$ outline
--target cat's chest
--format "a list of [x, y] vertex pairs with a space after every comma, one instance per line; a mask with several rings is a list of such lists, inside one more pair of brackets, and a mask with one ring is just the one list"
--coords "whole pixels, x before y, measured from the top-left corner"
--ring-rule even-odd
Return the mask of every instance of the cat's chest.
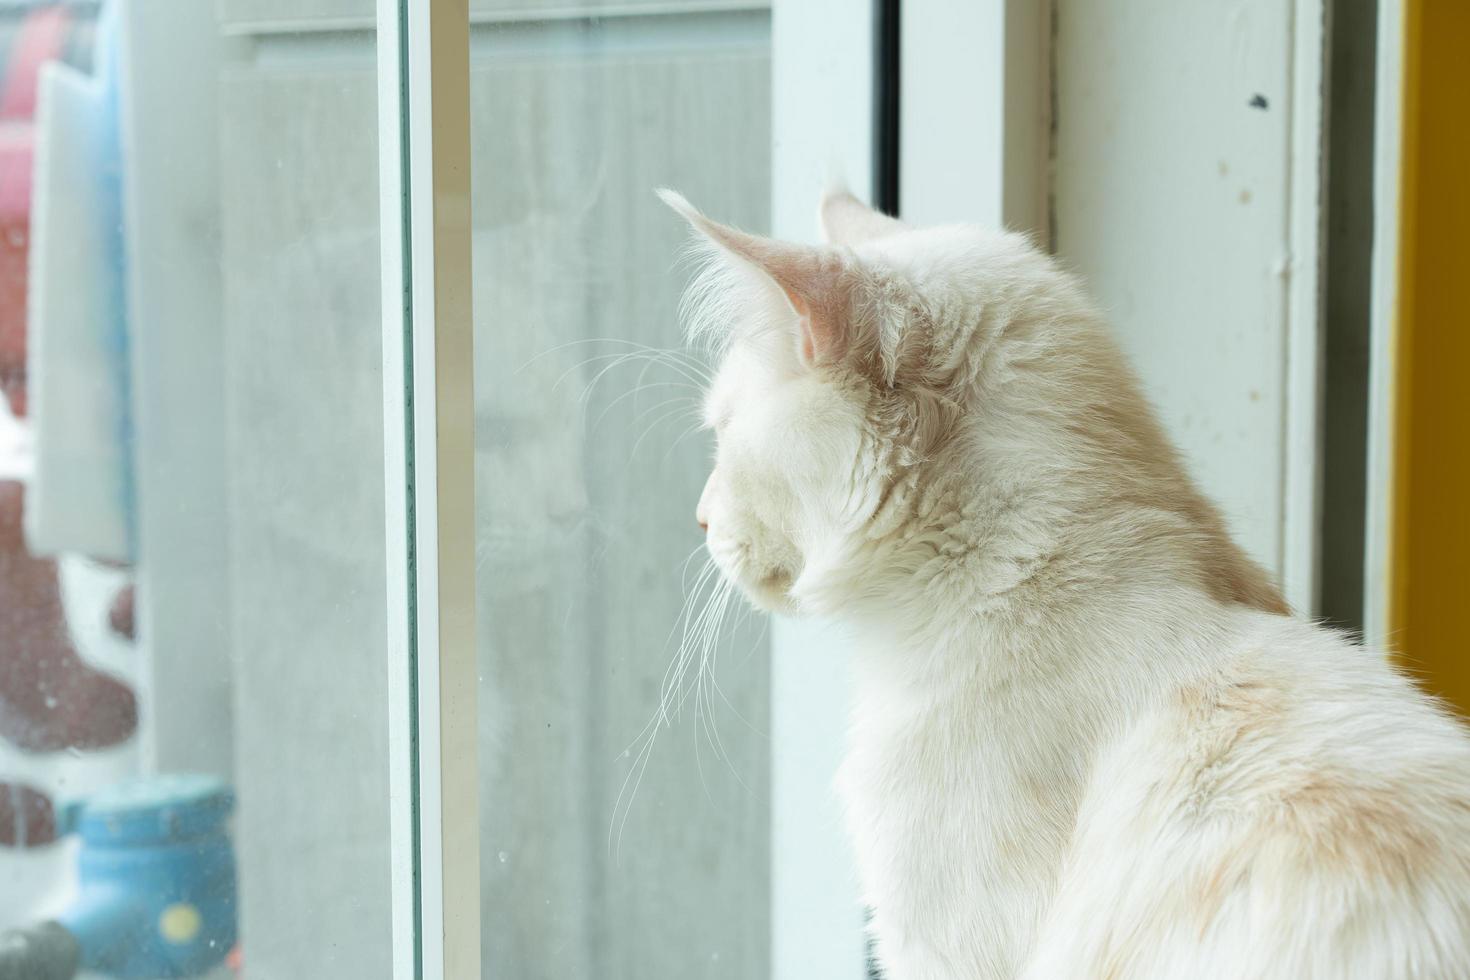
[[996, 956], [1007, 962], [1025, 948], [1050, 897], [1056, 869], [1074, 829], [1080, 780], [1062, 763], [1064, 732], [1050, 733], [1020, 724], [1002, 707], [985, 717], [980, 707], [940, 705], [908, 718], [891, 714], [855, 715], [847, 755], [837, 782], [847, 807], [849, 828], [867, 903], [875, 909], [875, 930], [887, 946], [971, 950], [994, 965]]
[[936, 710], [926, 716], [907, 719], [855, 718], [847, 755], [838, 776], [838, 789], [847, 804], [855, 836], [868, 839], [867, 849], [922, 863], [949, 862], [961, 856], [990, 864], [999, 848], [1046, 849], [1071, 830], [1081, 779], [1066, 763], [1065, 733], [1000, 731], [994, 719], [960, 718], [955, 711]]

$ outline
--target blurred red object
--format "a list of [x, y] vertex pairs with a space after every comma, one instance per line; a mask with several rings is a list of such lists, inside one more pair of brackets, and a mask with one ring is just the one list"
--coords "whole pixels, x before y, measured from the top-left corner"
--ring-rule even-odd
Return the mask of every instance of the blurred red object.
[[39, 846], [54, 842], [57, 835], [56, 816], [52, 800], [42, 792], [26, 785], [0, 782], [0, 845], [23, 848]]
[[8, 48], [3, 67], [4, 82], [0, 94], [0, 386], [15, 416], [26, 415], [26, 287], [33, 158], [33, 127], [40, 67], [48, 60], [64, 60], [81, 20], [65, 4], [29, 8]]
[[0, 481], [0, 735], [24, 751], [43, 752], [67, 749], [96, 749], [118, 744], [133, 735], [138, 719], [136, 697], [125, 684], [88, 666], [76, 653], [65, 619], [54, 562], [32, 556], [25, 550], [21, 528], [24, 488], [14, 481]]
[[18, 416], [26, 415], [26, 291], [32, 151], [32, 126], [27, 122], [0, 120], [0, 389], [9, 401], [11, 411]]

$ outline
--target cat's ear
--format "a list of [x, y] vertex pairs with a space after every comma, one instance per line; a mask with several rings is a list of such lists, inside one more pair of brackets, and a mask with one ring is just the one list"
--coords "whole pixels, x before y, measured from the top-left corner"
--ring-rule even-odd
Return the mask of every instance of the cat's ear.
[[798, 318], [796, 343], [798, 358], [807, 366], [839, 360], [847, 351], [848, 302], [845, 295], [848, 259], [831, 247], [801, 245], [753, 235], [709, 219], [673, 190], [659, 189], [660, 198], [683, 217], [719, 251], [760, 272], [777, 287]]
[[820, 209], [820, 219], [825, 239], [835, 245], [852, 246], [909, 230], [910, 226], [899, 220], [869, 208], [848, 191], [840, 188], [829, 191], [824, 197]]

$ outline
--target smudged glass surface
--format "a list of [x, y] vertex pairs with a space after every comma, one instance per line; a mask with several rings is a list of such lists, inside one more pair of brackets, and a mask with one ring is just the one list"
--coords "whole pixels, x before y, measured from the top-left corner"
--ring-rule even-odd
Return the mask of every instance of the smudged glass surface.
[[678, 264], [687, 229], [653, 194], [654, 187], [674, 186], [719, 216], [756, 231], [770, 225], [770, 23], [767, 10], [723, 12], [714, 4], [693, 3], [577, 19], [516, 19], [487, 10], [472, 34], [472, 78], [477, 523], [484, 977], [745, 978], [770, 974], [769, 669], [765, 633], [736, 596], [718, 600], [693, 514], [712, 446], [695, 427], [706, 364], [683, 353], [676, 308], [688, 271]]
[[0, 795], [0, 931], [23, 929], [14, 942], [56, 965], [79, 953], [87, 976], [387, 977], [390, 946], [382, 417], [375, 58], [370, 3], [329, 24], [307, 7], [285, 12], [254, 1], [0, 3], [0, 385]]

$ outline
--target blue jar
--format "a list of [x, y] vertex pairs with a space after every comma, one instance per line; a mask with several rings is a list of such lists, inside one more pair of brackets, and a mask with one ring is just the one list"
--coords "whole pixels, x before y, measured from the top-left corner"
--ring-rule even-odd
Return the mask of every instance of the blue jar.
[[227, 825], [235, 798], [223, 781], [203, 775], [168, 775], [132, 780], [107, 789], [71, 807], [65, 815], [66, 825], [80, 837], [78, 899], [58, 920], [78, 939], [83, 968], [127, 980], [191, 977], [204, 974], [222, 962], [236, 943], [236, 867]]

